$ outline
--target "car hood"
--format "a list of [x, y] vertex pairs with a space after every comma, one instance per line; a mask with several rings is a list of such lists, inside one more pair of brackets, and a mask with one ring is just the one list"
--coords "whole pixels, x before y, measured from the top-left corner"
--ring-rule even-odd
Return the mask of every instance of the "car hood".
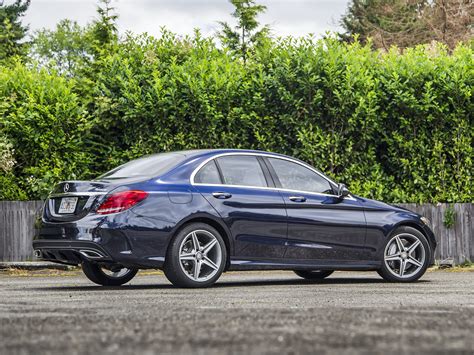
[[403, 207], [402, 207], [390, 204], [380, 201], [361, 197], [357, 196], [357, 198], [359, 201], [365, 208], [375, 210], [396, 211], [410, 212], [415, 213]]

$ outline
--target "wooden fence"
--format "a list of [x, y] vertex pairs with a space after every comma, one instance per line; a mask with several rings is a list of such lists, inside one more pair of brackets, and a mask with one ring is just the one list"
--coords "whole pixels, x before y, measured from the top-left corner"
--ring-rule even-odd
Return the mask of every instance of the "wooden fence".
[[[468, 261], [474, 261], [474, 227], [472, 219], [474, 211], [473, 204], [440, 204], [436, 205], [428, 204], [401, 204], [399, 205], [425, 216], [431, 220], [433, 229], [439, 246], [436, 251], [436, 260], [441, 263], [448, 263], [459, 264]], [[42, 201], [0, 201], [0, 261], [23, 261], [33, 259], [32, 240], [34, 233], [34, 222], [43, 205]], [[447, 208], [454, 208], [454, 224], [448, 228], [444, 225]]]
[[43, 205], [42, 201], [0, 201], [0, 261], [24, 261], [33, 259], [32, 241], [34, 234], [34, 225], [36, 216], [38, 216]]
[[[435, 235], [438, 245], [435, 254], [435, 258], [439, 264], [460, 264], [474, 261], [474, 226], [473, 222], [474, 204], [470, 203], [464, 203], [462, 204], [399, 204], [399, 206], [406, 208], [428, 218], [431, 222], [433, 231]], [[447, 209], [452, 209], [454, 213], [454, 223], [449, 228], [445, 226], [446, 215]]]

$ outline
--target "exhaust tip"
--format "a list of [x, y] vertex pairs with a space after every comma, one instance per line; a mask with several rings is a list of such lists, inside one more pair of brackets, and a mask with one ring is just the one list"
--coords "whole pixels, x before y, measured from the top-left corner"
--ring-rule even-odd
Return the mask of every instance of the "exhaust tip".
[[41, 250], [37, 249], [35, 250], [34, 251], [34, 255], [36, 258], [40, 258], [42, 257], [42, 253]]
[[104, 257], [105, 256], [96, 251], [92, 250], [80, 250], [79, 253], [83, 256], [89, 259], [100, 259]]

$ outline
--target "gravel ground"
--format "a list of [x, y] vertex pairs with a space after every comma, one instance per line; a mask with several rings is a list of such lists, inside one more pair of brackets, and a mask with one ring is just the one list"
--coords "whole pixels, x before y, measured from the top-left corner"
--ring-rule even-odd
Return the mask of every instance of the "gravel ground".
[[304, 353], [313, 352], [341, 354], [360, 353], [429, 353], [474, 354], [474, 272], [427, 272], [420, 282], [409, 284], [384, 283], [375, 273], [355, 273], [337, 272], [325, 281], [313, 283], [300, 279], [290, 272], [269, 272], [227, 273], [214, 288], [197, 290], [173, 288], [163, 276], [155, 273], [139, 275], [127, 285], [117, 288], [96, 287], [77, 272], [58, 272], [54, 274], [7, 273], [0, 274], [0, 354], [52, 353], [57, 354], [111, 353], [122, 354], [185, 353], [215, 354], [230, 353]]

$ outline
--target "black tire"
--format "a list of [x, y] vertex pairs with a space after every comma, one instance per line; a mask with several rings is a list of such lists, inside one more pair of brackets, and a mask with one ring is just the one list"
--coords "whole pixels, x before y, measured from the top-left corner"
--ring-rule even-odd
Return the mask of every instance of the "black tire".
[[130, 269], [123, 275], [119, 277], [114, 277], [106, 274], [99, 265], [90, 262], [84, 261], [82, 264], [82, 268], [83, 272], [89, 280], [97, 284], [105, 286], [119, 286], [124, 284], [130, 281], [137, 273], [139, 269]]
[[334, 271], [332, 270], [310, 270], [312, 271], [304, 270], [294, 270], [295, 274], [305, 279], [312, 280], [320, 280], [325, 278], [331, 275]]
[[[396, 229], [385, 242], [382, 252], [382, 267], [376, 272], [385, 280], [391, 282], [412, 282], [418, 280], [426, 271], [431, 261], [431, 253], [432, 253], [430, 245], [425, 236], [419, 231], [413, 227], [401, 226]], [[412, 272], [414, 274], [401, 277], [396, 275], [390, 265], [397, 266], [398, 261], [386, 262], [385, 258], [387, 247], [396, 236], [405, 236], [413, 236], [413, 240], [419, 240], [421, 243], [418, 248], [417, 253], [421, 254], [424, 252], [424, 258], [423, 263], [416, 259], [422, 266], [417, 266], [410, 263], [409, 267], [415, 267]], [[401, 268], [399, 265], [399, 271]], [[423, 247], [423, 252], [421, 250]], [[408, 256], [409, 260], [410, 256]]]
[[[191, 223], [180, 230], [172, 239], [167, 251], [164, 267], [164, 273], [168, 279], [174, 286], [188, 288], [197, 288], [208, 287], [214, 284], [220, 276], [225, 268], [227, 257], [227, 250], [224, 241], [218, 231], [211, 226], [204, 223]], [[220, 257], [214, 258], [219, 260], [212, 260], [218, 268], [210, 269], [207, 265], [203, 266], [209, 274], [207, 279], [198, 281], [192, 278], [191, 271], [196, 265], [197, 255], [195, 260], [189, 261], [180, 261], [179, 256], [181, 252], [181, 248], [185, 246], [189, 241], [190, 236], [193, 232], [197, 232], [200, 237], [207, 236], [212, 239], [212, 235], [217, 241], [213, 250], [216, 256], [219, 252]], [[195, 252], [194, 248], [190, 253]], [[187, 273], [186, 268], [190, 268]], [[198, 280], [200, 273], [198, 270]]]

